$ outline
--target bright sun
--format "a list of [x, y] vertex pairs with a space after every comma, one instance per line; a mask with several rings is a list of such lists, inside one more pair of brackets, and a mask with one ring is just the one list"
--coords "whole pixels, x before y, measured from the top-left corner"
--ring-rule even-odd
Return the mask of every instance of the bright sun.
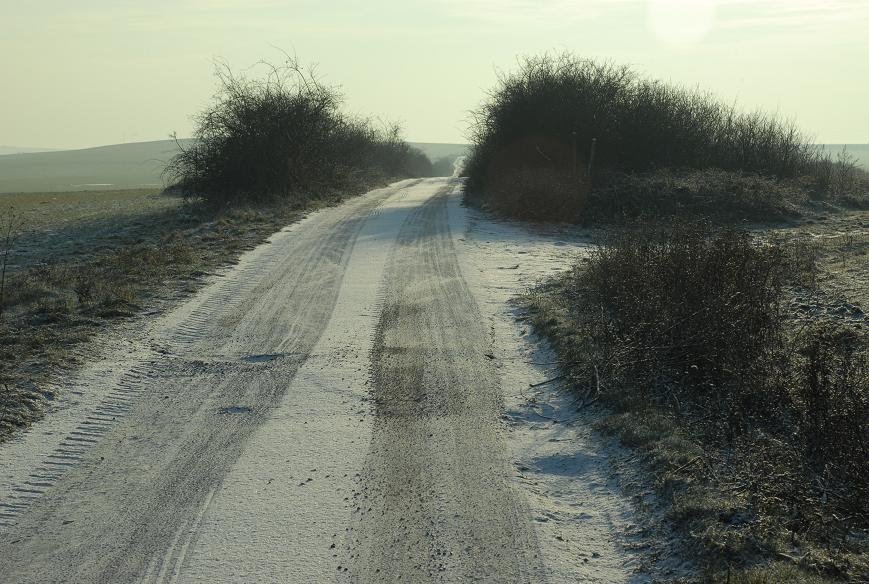
[[649, 0], [648, 7], [648, 24], [658, 40], [671, 45], [679, 46], [692, 45], [704, 39], [710, 31], [715, 21], [716, 0]]

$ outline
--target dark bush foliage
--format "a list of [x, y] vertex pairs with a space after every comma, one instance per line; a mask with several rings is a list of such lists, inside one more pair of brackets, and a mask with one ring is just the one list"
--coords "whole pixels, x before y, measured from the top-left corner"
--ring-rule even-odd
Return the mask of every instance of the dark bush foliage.
[[767, 374], [764, 356], [782, 345], [778, 309], [782, 288], [788, 276], [786, 256], [779, 247], [754, 246], [747, 233], [730, 230], [713, 233], [705, 223], [688, 224], [647, 230], [629, 230], [613, 237], [609, 245], [600, 247], [575, 280], [587, 299], [605, 310], [607, 344], [618, 348], [618, 356], [608, 364], [618, 371], [628, 367], [639, 391], [666, 401], [684, 389], [724, 408], [721, 419], [740, 425], [747, 408], [755, 414], [768, 411], [762, 400], [773, 395], [758, 394], [754, 382]]
[[589, 192], [586, 203], [571, 220], [575, 222], [628, 222], [650, 218], [654, 219], [684, 217], [707, 218], [722, 222], [781, 220], [801, 214], [802, 206], [807, 202], [808, 194], [804, 184], [793, 180], [779, 180], [748, 173], [711, 169], [661, 169], [656, 171], [637, 173], [609, 172], [598, 181], [598, 186]]
[[[804, 279], [806, 266], [793, 264], [793, 252], [783, 244], [761, 242], [738, 230], [713, 228], [709, 224], [679, 222], [657, 227], [624, 229], [567, 274], [541, 291], [547, 300], [531, 300], [536, 325], [549, 334], [582, 395], [596, 395], [617, 412], [607, 424], [628, 444], [648, 450], [659, 467], [662, 490], [674, 500], [672, 518], [684, 524], [715, 562], [751, 565], [752, 558], [775, 553], [782, 541], [805, 544], [826, 556], [823, 571], [838, 577], [860, 569], [853, 561], [867, 552], [864, 536], [869, 525], [869, 338], [864, 330], [829, 318], [798, 326], [783, 313], [788, 289]], [[697, 494], [696, 486], [708, 480], [708, 469], [724, 465], [716, 474], [717, 504]], [[691, 459], [672, 447], [680, 440], [692, 441]]]
[[[714, 168], [781, 179], [808, 176], [813, 191], [866, 192], [865, 178], [850, 160], [834, 160], [789, 122], [761, 113], [743, 113], [706, 93], [643, 78], [628, 67], [563, 55], [524, 58], [517, 73], [503, 76], [487, 102], [476, 112], [472, 133], [472, 152], [466, 167], [469, 193], [493, 200], [507, 193], [491, 186], [509, 172], [527, 169], [574, 175], [578, 183], [588, 182], [588, 172], [593, 173], [595, 187], [599, 186], [599, 169], [626, 173], [648, 173], [664, 168], [697, 169]], [[510, 200], [533, 206], [536, 193], [527, 192], [517, 185]]]
[[806, 472], [813, 480], [814, 485], [838, 503], [845, 503], [849, 510], [861, 510], [863, 523], [869, 523], [869, 481], [866, 476], [869, 472], [869, 354], [866, 336], [847, 328], [816, 326], [801, 334], [799, 345], [799, 355], [792, 385], [798, 420], [799, 437], [805, 458]]
[[519, 168], [506, 170], [490, 180], [488, 188], [490, 206], [496, 211], [520, 219], [534, 221], [556, 220], [566, 222], [583, 216], [587, 197], [586, 185], [569, 172], [558, 171], [550, 169]]
[[265, 79], [251, 79], [233, 74], [227, 67], [217, 69], [220, 86], [214, 104], [196, 117], [195, 143], [172, 160], [164, 173], [185, 195], [200, 198], [211, 204], [220, 205], [242, 202], [259, 203], [274, 200], [303, 199], [344, 187], [357, 188], [385, 178], [432, 175], [431, 163], [425, 155], [401, 140], [398, 127], [379, 129], [368, 120], [352, 118], [341, 111], [342, 97], [336, 90], [319, 82], [313, 74], [304, 70], [293, 59], [280, 66], [269, 66]]

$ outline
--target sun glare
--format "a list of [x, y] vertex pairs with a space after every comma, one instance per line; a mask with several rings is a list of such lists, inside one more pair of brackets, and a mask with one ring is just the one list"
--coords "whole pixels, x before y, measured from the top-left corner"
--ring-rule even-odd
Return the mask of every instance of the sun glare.
[[715, 20], [716, 6], [716, 0], [649, 0], [648, 9], [648, 24], [657, 39], [666, 44], [677, 46], [693, 45], [703, 40], [711, 30]]

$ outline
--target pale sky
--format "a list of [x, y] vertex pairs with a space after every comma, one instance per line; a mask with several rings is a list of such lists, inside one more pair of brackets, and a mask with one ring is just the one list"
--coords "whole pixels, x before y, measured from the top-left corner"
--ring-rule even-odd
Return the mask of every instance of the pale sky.
[[628, 63], [649, 76], [707, 89], [748, 109], [761, 109], [792, 118], [820, 143], [869, 143], [869, 0], [348, 0], [0, 0], [0, 145], [70, 148], [166, 138], [174, 130], [181, 136], [191, 135], [191, 116], [208, 104], [216, 88], [212, 64], [218, 57], [240, 71], [263, 59], [281, 61], [280, 47], [307, 63], [316, 62], [326, 82], [341, 85], [350, 111], [401, 122], [410, 141], [466, 142], [469, 110], [476, 108], [495, 83], [497, 71], [515, 69], [517, 55], [568, 50], [580, 55]]

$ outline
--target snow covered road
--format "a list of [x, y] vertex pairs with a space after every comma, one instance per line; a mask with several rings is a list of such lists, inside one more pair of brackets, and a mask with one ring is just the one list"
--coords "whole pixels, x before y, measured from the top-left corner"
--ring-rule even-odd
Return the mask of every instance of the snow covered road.
[[107, 351], [70, 382], [70, 396], [52, 414], [0, 450], [0, 582], [510, 582], [642, 582], [630, 507], [617, 491], [608, 460], [620, 454], [597, 443], [557, 394], [550, 394], [545, 417], [528, 398], [529, 384], [552, 375], [552, 366], [538, 361], [542, 348], [524, 336], [507, 301], [529, 283], [568, 265], [568, 259], [584, 249], [581, 237], [531, 233], [462, 208], [459, 178], [401, 182], [314, 214], [275, 235], [183, 305], [143, 326], [141, 335]]

